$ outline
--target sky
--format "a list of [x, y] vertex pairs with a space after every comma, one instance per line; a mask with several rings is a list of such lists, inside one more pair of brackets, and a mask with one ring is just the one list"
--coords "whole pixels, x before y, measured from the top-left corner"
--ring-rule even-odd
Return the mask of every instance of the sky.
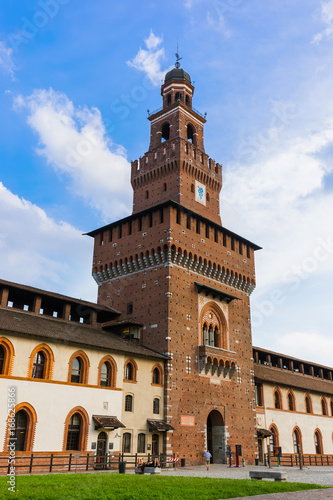
[[0, 11], [0, 277], [95, 302], [98, 288], [91, 276], [92, 240], [84, 233], [131, 214], [130, 161], [141, 157], [148, 149], [149, 131], [147, 111], [161, 107], [160, 86], [166, 71], [173, 67], [178, 44], [182, 67], [190, 74], [195, 87], [193, 106], [208, 116], [205, 131], [205, 149], [210, 156], [223, 165], [223, 188], [221, 194], [222, 225], [263, 247], [256, 254], [257, 289], [251, 295], [253, 344], [259, 346], [333, 367], [332, 303], [333, 255], [333, 63], [333, 0], [273, 0], [269, 2], [237, 0], [182, 0], [163, 2], [124, 0], [120, 2], [101, 0], [2, 0]]

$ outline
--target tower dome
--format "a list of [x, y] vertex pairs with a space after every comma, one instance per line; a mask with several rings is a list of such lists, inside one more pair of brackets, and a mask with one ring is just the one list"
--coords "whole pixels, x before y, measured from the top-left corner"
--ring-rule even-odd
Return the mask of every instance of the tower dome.
[[164, 83], [168, 83], [169, 81], [176, 80], [185, 81], [191, 84], [191, 80], [190, 75], [181, 68], [176, 67], [167, 73], [166, 72]]

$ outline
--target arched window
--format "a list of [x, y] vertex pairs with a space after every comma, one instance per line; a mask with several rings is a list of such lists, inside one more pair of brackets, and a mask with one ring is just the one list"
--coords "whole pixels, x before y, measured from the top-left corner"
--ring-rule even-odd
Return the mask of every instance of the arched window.
[[38, 351], [35, 355], [34, 357], [32, 374], [32, 378], [43, 379], [45, 370], [46, 360], [43, 351]]
[[217, 305], [213, 302], [208, 302], [203, 308], [201, 313], [200, 322], [202, 330], [202, 345], [208, 345], [213, 346], [219, 348], [228, 349], [227, 334], [227, 324], [223, 313]]
[[133, 396], [128, 394], [125, 398], [125, 411], [130, 412], [134, 411], [133, 410]]
[[0, 345], [0, 374], [4, 373], [3, 372], [3, 369], [5, 361], [5, 351], [2, 345]]
[[153, 401], [153, 413], [155, 414], [159, 414], [160, 412], [160, 399], [158, 398], [154, 398]]
[[161, 141], [163, 142], [168, 140], [170, 136], [170, 127], [169, 123], [165, 123], [162, 127]]
[[195, 131], [194, 127], [190, 124], [188, 124], [187, 127], [187, 140], [195, 145], [196, 145], [196, 138]]
[[124, 372], [124, 380], [126, 381], [134, 382], [136, 381], [136, 377], [137, 367], [135, 361], [131, 359], [126, 362]]
[[274, 392], [274, 407], [277, 409], [282, 409], [282, 400], [280, 391], [277, 388]]
[[194, 184], [191, 184], [191, 192], [194, 193], [195, 192], [195, 188]]
[[116, 386], [116, 364], [114, 360], [111, 356], [107, 355], [101, 359], [98, 369], [98, 385], [105, 387], [112, 387], [112, 388]]
[[315, 442], [315, 453], [320, 455], [324, 453], [323, 450], [322, 436], [320, 431], [318, 428], [315, 432], [314, 438]]
[[53, 350], [46, 344], [40, 344], [35, 347], [30, 356], [29, 366], [28, 377], [39, 379], [51, 379], [52, 375], [52, 371], [54, 359]]
[[328, 409], [326, 399], [323, 397], [322, 396], [321, 402], [322, 414], [324, 415], [328, 415]]
[[287, 398], [288, 398], [288, 407], [289, 411], [296, 411], [295, 397], [293, 393], [294, 392], [289, 391]]
[[71, 417], [69, 421], [68, 428], [67, 439], [66, 450], [80, 450], [80, 438], [82, 423], [81, 417], [78, 413], [74, 413]]
[[274, 447], [280, 446], [279, 445], [279, 440], [277, 427], [274, 425], [272, 425], [269, 429], [272, 434], [271, 433], [270, 439], [271, 451], [274, 451]]
[[64, 444], [63, 449], [70, 451], [85, 451], [87, 444], [87, 439], [89, 423], [89, 418], [87, 412], [81, 407], [74, 407], [67, 416], [65, 423], [65, 427]]
[[14, 356], [14, 349], [12, 344], [9, 340], [4, 337], [0, 337], [0, 375], [10, 375], [11, 373], [12, 364]]
[[168, 94], [167, 97], [167, 104], [168, 106], [171, 105], [172, 99], [171, 94]]
[[76, 383], [82, 383], [82, 362], [79, 356], [73, 360], [72, 365], [71, 378], [71, 382]]
[[16, 451], [26, 451], [26, 447], [25, 446], [26, 442], [28, 422], [28, 418], [27, 414], [24, 410], [20, 410], [20, 411], [16, 413], [15, 418], [15, 431], [14, 429], [15, 435], [16, 443], [15, 447]]
[[146, 440], [146, 435], [143, 433], [139, 433], [138, 436], [138, 440], [137, 453], [145, 453], [146, 445], [145, 446]]
[[14, 443], [15, 443], [15, 451], [32, 451], [37, 417], [35, 410], [29, 403], [19, 403], [15, 409], [15, 417], [10, 413], [7, 420], [6, 444], [6, 448]]
[[176, 92], [175, 95], [175, 102], [182, 101], [183, 101], [183, 96], [181, 92]]
[[69, 361], [69, 366], [68, 381], [72, 383], [76, 383], [87, 384], [88, 382], [88, 372], [90, 364], [89, 359], [85, 352], [80, 350], [73, 353]]
[[101, 370], [100, 385], [103, 386], [109, 387], [110, 385], [110, 381], [111, 371], [110, 364], [107, 362], [106, 362], [102, 364]]
[[123, 441], [122, 452], [125, 453], [130, 453], [131, 451], [131, 434], [129, 433], [124, 433], [123, 436]]
[[185, 104], [188, 106], [190, 106], [190, 99], [188, 95], [186, 93], [185, 98]]
[[153, 369], [152, 370], [152, 383], [155, 385], [162, 385], [162, 374], [163, 376], [162, 368], [159, 366], [161, 365], [154, 365]]
[[145, 193], [145, 198], [148, 199], [149, 197], [149, 192], [147, 189]]
[[312, 413], [312, 401], [310, 395], [307, 394], [305, 397], [305, 405], [306, 413]]
[[293, 432], [293, 433], [294, 453], [299, 454], [297, 453], [302, 453], [302, 444], [301, 433], [298, 427], [296, 427]]

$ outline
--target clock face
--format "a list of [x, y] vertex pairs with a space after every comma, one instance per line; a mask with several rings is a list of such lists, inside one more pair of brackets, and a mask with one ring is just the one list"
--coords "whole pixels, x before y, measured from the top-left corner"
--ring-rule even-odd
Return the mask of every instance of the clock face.
[[202, 184], [197, 181], [195, 181], [195, 201], [196, 201], [204, 205], [206, 205], [206, 186]]

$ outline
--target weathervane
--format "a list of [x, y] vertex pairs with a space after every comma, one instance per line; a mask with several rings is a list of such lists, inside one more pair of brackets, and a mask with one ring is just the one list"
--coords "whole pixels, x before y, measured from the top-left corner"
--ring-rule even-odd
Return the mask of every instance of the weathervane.
[[178, 41], [177, 43], [177, 51], [175, 55], [176, 57], [176, 61], [175, 66], [178, 70], [180, 68], [180, 64], [179, 61], [183, 58], [179, 56], [178, 49]]

